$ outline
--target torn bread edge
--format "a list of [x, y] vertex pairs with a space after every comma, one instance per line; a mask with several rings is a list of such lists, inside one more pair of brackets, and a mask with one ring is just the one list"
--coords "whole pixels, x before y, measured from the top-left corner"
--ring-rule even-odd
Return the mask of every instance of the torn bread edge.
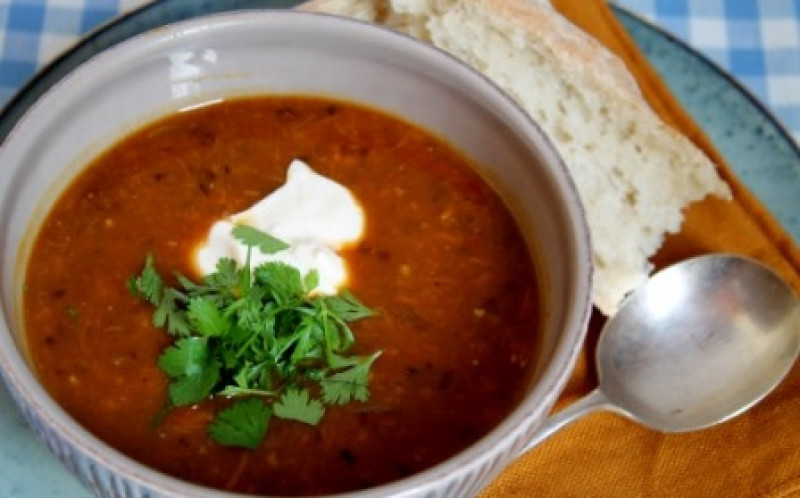
[[568, 21], [545, 0], [313, 0], [298, 7], [303, 10], [333, 14], [378, 23], [431, 44], [459, 58], [498, 84], [544, 129], [567, 164], [585, 208], [593, 244], [594, 278], [593, 303], [604, 315], [613, 315], [624, 297], [646, 280], [653, 267], [649, 260], [661, 246], [667, 234], [679, 232], [685, 207], [710, 195], [731, 199], [730, 187], [718, 176], [715, 165], [687, 138], [661, 120], [647, 104], [633, 78], [620, 59], [590, 35]]

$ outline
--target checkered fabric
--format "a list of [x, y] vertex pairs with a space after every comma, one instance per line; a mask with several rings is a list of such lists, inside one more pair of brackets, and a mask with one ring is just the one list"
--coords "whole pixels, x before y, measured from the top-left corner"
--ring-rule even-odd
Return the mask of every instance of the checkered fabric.
[[83, 34], [118, 14], [120, 7], [119, 0], [0, 0], [0, 105], [6, 102], [39, 68], [72, 44]]
[[[765, 103], [800, 142], [800, 0], [613, 0], [618, 4], [640, 14], [662, 26], [705, 54], [737, 78]], [[0, 0], [0, 106], [4, 104], [37, 70], [76, 41], [80, 36], [123, 11], [143, 4], [148, 0]]]
[[708, 57], [729, 73], [733, 75], [761, 100], [800, 142], [800, 0], [612, 0], [617, 4], [643, 16], [675, 35]]

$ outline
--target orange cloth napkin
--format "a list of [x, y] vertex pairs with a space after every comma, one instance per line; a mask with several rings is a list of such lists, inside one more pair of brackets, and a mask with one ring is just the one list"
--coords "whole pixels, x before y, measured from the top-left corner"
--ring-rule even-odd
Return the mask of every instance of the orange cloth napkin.
[[[748, 412], [730, 421], [702, 431], [678, 434], [660, 434], [613, 414], [601, 413], [588, 416], [563, 430], [512, 464], [483, 494], [487, 497], [635, 497], [779, 497], [800, 496], [800, 365], [799, 361], [776, 391]], [[553, 0], [554, 6], [573, 22], [594, 36], [622, 58], [636, 78], [648, 102], [664, 119], [688, 136], [716, 162], [721, 176], [728, 181], [734, 193], [734, 202], [711, 199], [690, 206], [680, 233], [669, 238], [654, 260], [657, 267], [701, 253], [725, 252], [749, 255], [779, 271], [800, 294], [800, 249], [757, 200], [737, 179], [700, 129], [685, 112], [640, 52], [603, 0]], [[570, 381], [556, 408], [560, 408], [587, 393], [596, 385], [592, 357], [593, 347], [604, 319], [598, 315], [592, 318], [586, 348], [580, 358]]]

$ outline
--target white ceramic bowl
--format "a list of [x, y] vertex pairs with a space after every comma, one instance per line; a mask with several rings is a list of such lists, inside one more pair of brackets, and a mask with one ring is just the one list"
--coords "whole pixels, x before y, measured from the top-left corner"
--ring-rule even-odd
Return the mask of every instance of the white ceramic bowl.
[[39, 225], [62, 188], [97, 154], [125, 134], [170, 111], [234, 95], [281, 93], [325, 95], [359, 102], [397, 114], [444, 137], [480, 165], [496, 165], [479, 171], [505, 198], [544, 270], [547, 305], [542, 352], [530, 389], [521, 405], [492, 432], [472, 446], [432, 469], [391, 484], [352, 495], [459, 496], [474, 494], [515, 458], [545, 417], [567, 381], [582, 342], [590, 310], [591, 263], [588, 231], [580, 201], [561, 159], [536, 124], [493, 84], [447, 55], [408, 38], [371, 25], [319, 15], [282, 11], [246, 11], [201, 18], [158, 29], [127, 41], [88, 61], [47, 92], [15, 126], [0, 151], [0, 292], [3, 314], [0, 323], [0, 366], [6, 384], [34, 431], [76, 476], [96, 495], [130, 497], [156, 496], [219, 497], [231, 495], [198, 487], [153, 471], [115, 451], [80, 426], [52, 400], [38, 382], [27, 357], [21, 312], [24, 266]]

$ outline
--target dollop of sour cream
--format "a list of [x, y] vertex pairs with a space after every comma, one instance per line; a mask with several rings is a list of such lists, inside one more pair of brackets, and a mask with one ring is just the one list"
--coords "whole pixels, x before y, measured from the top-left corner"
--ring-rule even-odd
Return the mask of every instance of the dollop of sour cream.
[[319, 283], [315, 293], [333, 295], [346, 284], [348, 277], [345, 262], [337, 251], [361, 238], [364, 230], [365, 218], [363, 211], [356, 199], [347, 188], [315, 172], [305, 163], [295, 159], [288, 168], [286, 183], [275, 191], [246, 210], [214, 223], [209, 232], [206, 240], [197, 247], [194, 254], [194, 263], [202, 275], [213, 273], [220, 258], [232, 258], [240, 267], [246, 263], [247, 247], [233, 237], [232, 230], [237, 225], [246, 225], [267, 233], [288, 244], [290, 248], [267, 255], [255, 248], [251, 252], [250, 267], [254, 268], [268, 261], [279, 261], [295, 267], [303, 276], [313, 269], [318, 271]]

